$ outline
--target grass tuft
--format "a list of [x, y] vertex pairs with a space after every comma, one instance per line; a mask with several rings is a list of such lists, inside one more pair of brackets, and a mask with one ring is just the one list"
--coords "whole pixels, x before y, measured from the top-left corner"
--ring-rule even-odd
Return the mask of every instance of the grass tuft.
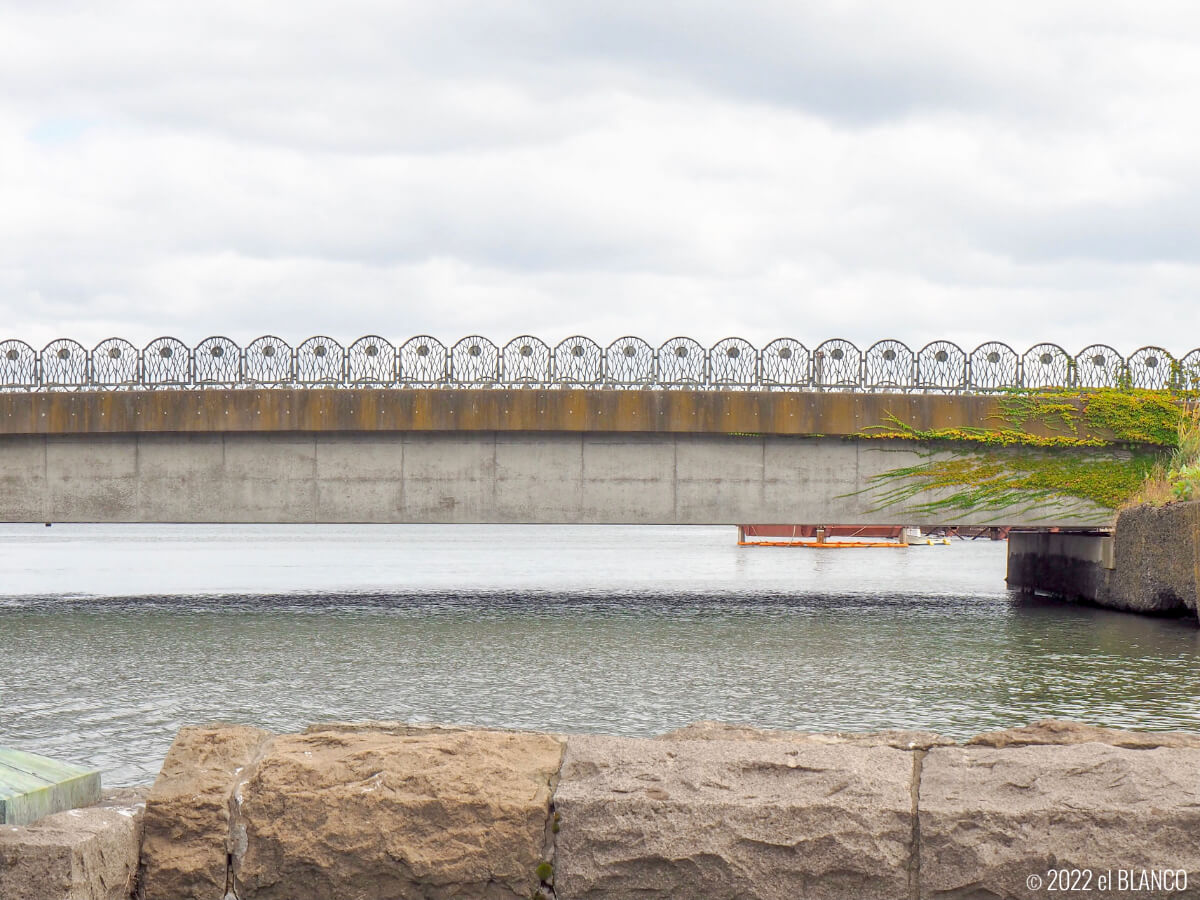
[[1162, 506], [1172, 502], [1186, 501], [1200, 499], [1200, 403], [1189, 403], [1178, 423], [1173, 447], [1168, 455], [1155, 466], [1146, 480], [1124, 506], [1144, 505]]

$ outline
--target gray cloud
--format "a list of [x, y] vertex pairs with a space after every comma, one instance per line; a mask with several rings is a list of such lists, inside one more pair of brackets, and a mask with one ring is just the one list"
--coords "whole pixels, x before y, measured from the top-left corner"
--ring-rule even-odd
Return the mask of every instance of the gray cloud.
[[1198, 223], [1200, 59], [1191, 37], [1200, 18], [1187, 4], [1019, 2], [993, 8], [925, 0], [904, 4], [746, 2], [741, 4], [594, 2], [217, 2], [194, 8], [130, 1], [97, 5], [62, 1], [0, 7], [0, 306], [9, 332], [40, 340], [68, 331], [91, 341], [118, 331], [142, 341], [168, 330], [184, 336], [333, 333], [541, 333], [552, 339], [587, 330], [603, 340], [634, 331], [658, 340], [683, 331], [708, 341], [736, 332], [758, 341], [789, 332], [811, 343], [836, 333], [864, 343], [892, 334], [918, 344], [943, 335], [967, 344], [998, 336], [1015, 342], [1200, 343]]

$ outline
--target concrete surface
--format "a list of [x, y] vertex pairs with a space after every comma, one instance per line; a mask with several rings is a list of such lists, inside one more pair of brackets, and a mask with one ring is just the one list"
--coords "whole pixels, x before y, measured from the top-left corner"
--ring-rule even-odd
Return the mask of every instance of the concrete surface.
[[[458, 389], [267, 389], [56, 391], [0, 394], [0, 435], [164, 432], [341, 431], [441, 431], [750, 433], [755, 434], [849, 436], [896, 428], [897, 423], [919, 431], [949, 428], [1014, 428], [1004, 420], [1001, 399], [991, 395], [692, 390]], [[1051, 436], [1056, 433], [1042, 422], [1030, 420], [1023, 428], [1028, 434]], [[1078, 436], [1111, 437], [1106, 433], [1080, 429]]]
[[1119, 513], [1112, 536], [1012, 532], [1008, 546], [1008, 586], [1048, 594], [1103, 607], [1167, 616], [1196, 616], [1200, 590], [1200, 502], [1186, 502], [1157, 507], [1145, 505], [1126, 508]]
[[856, 441], [830, 437], [669, 433], [463, 431], [261, 432], [12, 435], [0, 437], [0, 522], [525, 523], [728, 524], [748, 523], [1001, 524], [1077, 527], [1107, 523], [1109, 512], [1082, 501], [992, 512], [919, 514], [900, 507], [878, 508], [880, 483], [871, 479], [900, 467], [919, 465], [945, 449], [908, 440]]

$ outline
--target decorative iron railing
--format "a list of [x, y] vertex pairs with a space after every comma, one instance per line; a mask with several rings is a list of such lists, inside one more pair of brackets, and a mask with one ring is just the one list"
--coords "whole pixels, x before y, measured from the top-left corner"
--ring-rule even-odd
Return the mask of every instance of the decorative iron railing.
[[345, 345], [321, 335], [292, 346], [275, 336], [263, 336], [242, 347], [226, 337], [209, 337], [191, 348], [173, 337], [159, 337], [140, 349], [120, 338], [105, 339], [90, 350], [72, 339], [55, 339], [39, 351], [19, 340], [0, 341], [0, 391], [91, 390], [227, 387], [551, 387], [938, 392], [991, 392], [1011, 389], [1098, 388], [1190, 389], [1200, 384], [1200, 348], [1178, 358], [1161, 347], [1144, 347], [1125, 357], [1109, 345], [1095, 344], [1073, 355], [1054, 343], [1039, 343], [1022, 354], [1002, 342], [988, 342], [968, 351], [949, 341], [934, 341], [916, 351], [896, 340], [880, 340], [864, 350], [843, 339], [828, 340], [811, 349], [796, 339], [778, 338], [759, 348], [740, 338], [728, 337], [708, 348], [687, 337], [675, 337], [656, 347], [637, 337], [622, 337], [604, 346], [584, 336], [571, 337], [552, 345], [532, 336], [520, 336], [500, 346], [481, 336], [470, 336], [448, 345], [426, 334], [396, 344], [372, 334]]

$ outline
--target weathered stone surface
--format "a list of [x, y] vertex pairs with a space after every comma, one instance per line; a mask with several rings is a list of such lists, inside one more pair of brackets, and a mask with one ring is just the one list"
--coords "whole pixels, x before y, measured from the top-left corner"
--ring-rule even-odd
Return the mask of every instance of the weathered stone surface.
[[451, 897], [484, 900], [528, 900], [538, 888], [536, 870], [548, 854], [550, 798], [562, 758], [563, 742], [551, 735], [480, 731], [445, 730], [396, 735], [386, 731], [324, 731], [277, 737], [238, 790], [232, 827], [233, 868], [239, 900], [328, 900], [333, 897], [437, 900]]
[[966, 741], [967, 746], [981, 746], [997, 748], [1043, 745], [1075, 744], [1093, 742], [1134, 749], [1153, 749], [1159, 747], [1183, 747], [1200, 748], [1200, 734], [1180, 732], [1140, 732], [1106, 728], [1068, 720], [1044, 719], [1025, 726], [980, 734]]
[[98, 805], [53, 814], [26, 826], [0, 826], [0, 897], [4, 900], [128, 900], [135, 888], [142, 829], [145, 790], [106, 791]]
[[1151, 613], [1197, 611], [1197, 569], [1200, 564], [1200, 502], [1171, 504], [1164, 507], [1138, 506], [1123, 510], [1118, 516], [1114, 533], [1114, 569], [1105, 572], [1107, 578], [1097, 602], [1104, 606]]
[[221, 900], [226, 894], [230, 799], [236, 782], [271, 737], [268, 731], [247, 726], [213, 725], [181, 728], [147, 799], [143, 852], [145, 900]]
[[805, 898], [907, 898], [913, 854], [913, 754], [891, 748], [776, 740], [647, 740], [590, 736], [571, 736], [554, 805], [558, 824], [555, 886], [560, 899], [640, 898], [801, 900]]
[[305, 728], [303, 734], [313, 734], [323, 732], [356, 733], [372, 733], [405, 736], [435, 734], [444, 734], [467, 731], [495, 730], [516, 733], [506, 729], [480, 729], [454, 725], [378, 720], [370, 720], [361, 722], [342, 722], [338, 721], [312, 724]]
[[[1130, 749], [1097, 742], [1072, 744], [995, 748], [934, 748], [923, 759], [919, 801], [921, 897], [933, 898], [1046, 898], [1050, 869], [1183, 869], [1190, 873], [1191, 892], [1178, 895], [1195, 897], [1200, 879], [1200, 748]], [[1130, 891], [1102, 890], [1095, 881], [1087, 897], [1129, 897]], [[1027, 881], [1032, 875], [1047, 879], [1032, 889]]]
[[888, 730], [873, 732], [803, 732], [754, 728], [750, 726], [709, 721], [700, 721], [663, 734], [657, 740], [783, 741], [793, 743], [811, 743], [831, 745], [847, 744], [862, 747], [889, 747], [908, 750], [925, 749], [935, 746], [950, 746], [956, 743], [951, 739], [928, 731]]
[[[1045, 887], [1029, 889], [1026, 879], [1057, 869], [1186, 869], [1195, 897], [1200, 883], [1200, 734], [1127, 732], [1047, 719], [1028, 726], [980, 735], [962, 748], [930, 733], [808, 734], [700, 722], [654, 740], [546, 735], [391, 722], [319, 723], [300, 735], [272, 737], [254, 728], [184, 729], [155, 786], [151, 805], [159, 819], [154, 841], [147, 833], [147, 898], [224, 897], [228, 873], [239, 900], [451, 900], [528, 900], [540, 893], [565, 900], [642, 897], [696, 900], [839, 898], [954, 898], [1045, 897]], [[55, 898], [56, 886], [40, 878], [14, 893], [0, 880], [0, 899]], [[1087, 897], [1129, 896], [1129, 890], [1094, 885]], [[117, 894], [61, 893], [69, 900], [118, 900]], [[52, 859], [38, 871], [63, 867]]]

